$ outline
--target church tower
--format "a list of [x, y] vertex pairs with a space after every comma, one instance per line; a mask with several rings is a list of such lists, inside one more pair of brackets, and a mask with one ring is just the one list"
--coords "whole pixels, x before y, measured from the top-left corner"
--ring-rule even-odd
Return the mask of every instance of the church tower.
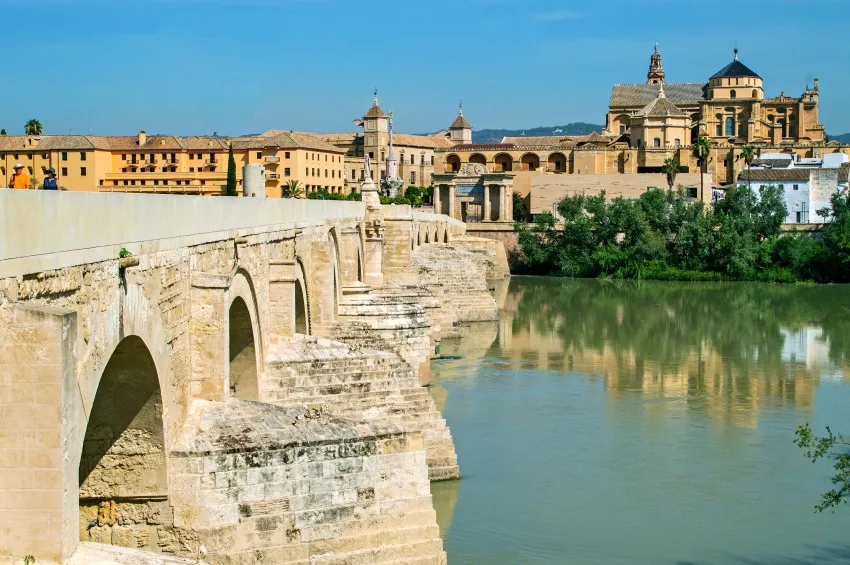
[[654, 52], [651, 56], [649, 70], [647, 76], [647, 84], [665, 84], [665, 75], [662, 64], [662, 58], [658, 50], [658, 43], [655, 43]]
[[462, 102], [459, 109], [458, 115], [450, 127], [450, 138], [452, 143], [456, 145], [461, 144], [472, 144], [472, 125], [464, 118], [462, 110]]
[[373, 104], [361, 119], [364, 130], [364, 155], [369, 155], [372, 161], [373, 180], [378, 184], [385, 173], [385, 162], [389, 145], [389, 115], [379, 106], [377, 88], [374, 93]]

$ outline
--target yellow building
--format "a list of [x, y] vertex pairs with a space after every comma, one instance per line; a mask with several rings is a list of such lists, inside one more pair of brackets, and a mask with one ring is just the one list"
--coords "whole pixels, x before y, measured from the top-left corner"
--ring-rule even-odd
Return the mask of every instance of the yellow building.
[[6, 186], [15, 164], [21, 163], [39, 185], [47, 168], [55, 168], [63, 189], [72, 190], [222, 195], [225, 189], [229, 147], [232, 142], [237, 168], [237, 184], [241, 185], [242, 165], [260, 163], [266, 169], [266, 196], [279, 197], [284, 184], [295, 179], [308, 193], [323, 189], [340, 193], [344, 186], [344, 151], [313, 135], [273, 130], [259, 136], [233, 139], [197, 136], [183, 138], [169, 135], [148, 136], [142, 131], [136, 136], [0, 136], [0, 185]]

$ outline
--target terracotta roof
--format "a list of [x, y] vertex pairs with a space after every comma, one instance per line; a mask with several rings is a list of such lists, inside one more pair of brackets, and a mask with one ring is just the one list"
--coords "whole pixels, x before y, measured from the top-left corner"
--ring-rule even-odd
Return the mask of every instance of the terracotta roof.
[[234, 149], [260, 149], [270, 147], [284, 149], [288, 148], [293, 149], [310, 149], [320, 151], [339, 153], [344, 153], [343, 149], [322, 139], [318, 135], [299, 132], [283, 132], [276, 135], [262, 136], [251, 138], [235, 138], [232, 140]]
[[393, 133], [393, 141], [396, 146], [405, 146], [427, 148], [439, 148], [452, 147], [453, 145], [450, 140], [440, 137], [395, 133]]
[[808, 181], [810, 177], [810, 169], [802, 168], [791, 168], [789, 169], [750, 169], [748, 172], [745, 168], [739, 175], [739, 180], [746, 180], [763, 182], [778, 181]]
[[209, 136], [191, 136], [182, 139], [182, 141], [184, 148], [190, 151], [203, 151], [228, 150], [231, 140], [227, 139]]
[[472, 128], [471, 124], [467, 121], [463, 115], [462, 111], [460, 111], [452, 124], [451, 124], [450, 128], [467, 128], [471, 129]]
[[376, 91], [373, 104], [364, 116], [364, 118], [375, 118], [373, 117], [384, 118], [388, 116], [381, 108], [378, 103], [377, 94]]
[[450, 148], [453, 151], [463, 152], [476, 151], [509, 150], [514, 150], [519, 148], [514, 144], [508, 143], [490, 143], [476, 144], [461, 144], [455, 145]]
[[660, 89], [659, 94], [657, 98], [645, 106], [635, 114], [638, 116], [647, 117], [663, 117], [668, 116], [687, 117], [686, 113], [678, 108], [676, 105], [666, 98]]
[[735, 51], [735, 56], [734, 60], [709, 78], [713, 79], [717, 78], [742, 77], [749, 77], [762, 78], [737, 59], [737, 48]]
[[[83, 150], [99, 148], [90, 136], [76, 135], [53, 135], [31, 136], [0, 136], [0, 151], [33, 151], [68, 150]], [[28, 143], [31, 139], [33, 144]]]
[[753, 159], [752, 164], [754, 166], [767, 166], [775, 168], [787, 168], [791, 164], [792, 160], [790, 156], [786, 159], [774, 159], [764, 158], [766, 159], [759, 158]]
[[[642, 107], [648, 104], [658, 97], [660, 85], [656, 84], [614, 84], [609, 101], [609, 107]], [[678, 106], [685, 105], [696, 105], [706, 97], [706, 83], [666, 83], [664, 87], [666, 98]]]

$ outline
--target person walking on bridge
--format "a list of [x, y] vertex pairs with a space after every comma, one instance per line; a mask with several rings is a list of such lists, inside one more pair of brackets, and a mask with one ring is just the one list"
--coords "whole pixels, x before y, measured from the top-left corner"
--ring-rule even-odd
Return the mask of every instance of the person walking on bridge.
[[27, 189], [32, 187], [32, 184], [28, 175], [23, 165], [17, 163], [14, 167], [14, 173], [9, 182], [9, 188], [16, 189]]
[[45, 172], [48, 177], [44, 179], [43, 186], [43, 190], [60, 190], [60, 187], [58, 178], [56, 175], [55, 169], [49, 167]]

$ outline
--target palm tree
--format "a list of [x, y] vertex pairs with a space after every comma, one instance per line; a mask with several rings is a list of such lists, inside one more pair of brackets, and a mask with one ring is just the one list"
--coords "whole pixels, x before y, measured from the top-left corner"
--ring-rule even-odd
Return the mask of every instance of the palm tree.
[[43, 131], [42, 123], [35, 119], [31, 119], [26, 122], [25, 127], [25, 135], [41, 135]]
[[697, 159], [700, 170], [700, 200], [704, 202], [704, 181], [703, 177], [705, 172], [705, 166], [709, 157], [711, 148], [710, 140], [707, 137], [701, 136], [692, 144], [692, 150], [693, 156]]
[[297, 180], [291, 180], [282, 186], [281, 191], [281, 198], [298, 198], [303, 197], [304, 191], [300, 184]]
[[668, 187], [672, 191], [675, 184], [676, 175], [680, 172], [680, 166], [678, 158], [678, 155], [673, 155], [675, 156], [665, 159], [662, 167], [662, 171], [666, 176]]
[[750, 145], [746, 145], [742, 147], [741, 155], [746, 163], [747, 169], [747, 173], [748, 187], [751, 188], [750, 172], [750, 168], [751, 164], [754, 159], [755, 155], [755, 150], [754, 146]]

